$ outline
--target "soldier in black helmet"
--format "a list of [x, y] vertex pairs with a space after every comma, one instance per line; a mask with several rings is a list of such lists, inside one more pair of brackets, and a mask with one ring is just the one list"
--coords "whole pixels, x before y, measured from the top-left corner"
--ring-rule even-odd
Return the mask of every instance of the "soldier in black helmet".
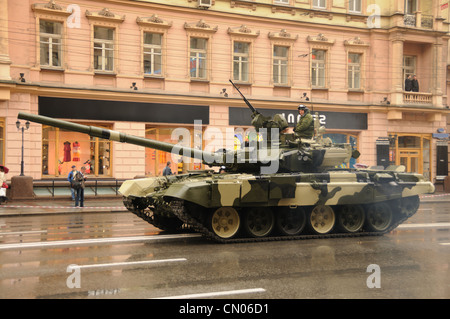
[[301, 104], [298, 107], [298, 111], [301, 117], [296, 126], [294, 130], [296, 136], [301, 138], [310, 139], [313, 137], [314, 131], [314, 121], [312, 115], [311, 115], [309, 110], [305, 105]]

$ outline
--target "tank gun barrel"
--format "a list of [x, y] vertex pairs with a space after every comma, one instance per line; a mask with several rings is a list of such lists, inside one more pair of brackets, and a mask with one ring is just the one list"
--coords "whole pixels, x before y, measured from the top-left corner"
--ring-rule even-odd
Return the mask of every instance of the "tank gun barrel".
[[19, 111], [18, 118], [21, 119], [67, 130], [87, 134], [92, 137], [98, 137], [103, 139], [132, 144], [155, 149], [166, 152], [173, 152], [178, 155], [181, 155], [202, 160], [204, 157], [209, 156], [209, 158], [218, 158], [216, 153], [205, 152], [205, 151], [173, 144], [131, 135], [116, 131], [98, 127], [79, 124], [44, 116], [20, 112]]

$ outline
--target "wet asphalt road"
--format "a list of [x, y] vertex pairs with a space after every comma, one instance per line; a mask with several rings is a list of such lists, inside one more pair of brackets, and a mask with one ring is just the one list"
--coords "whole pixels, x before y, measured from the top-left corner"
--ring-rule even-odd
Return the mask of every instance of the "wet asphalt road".
[[28, 215], [35, 208], [0, 207], [0, 298], [169, 298], [290, 299], [305, 298], [450, 298], [450, 204], [448, 196], [441, 201], [422, 203], [417, 214], [396, 230], [387, 235], [378, 237], [344, 238], [221, 245], [210, 242], [193, 233], [170, 235], [164, 233], [127, 212], [95, 212], [89, 209], [75, 211], [68, 208], [39, 208], [49, 212], [73, 212], [69, 214]]

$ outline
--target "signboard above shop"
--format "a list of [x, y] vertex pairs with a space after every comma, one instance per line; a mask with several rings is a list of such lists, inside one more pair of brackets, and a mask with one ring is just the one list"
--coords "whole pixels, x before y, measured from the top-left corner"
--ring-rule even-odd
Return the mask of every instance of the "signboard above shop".
[[[332, 112], [328, 111], [318, 111], [319, 123], [329, 129], [367, 130], [368, 126], [367, 121], [367, 113]], [[229, 125], [234, 126], [249, 126], [251, 122], [251, 112], [248, 108], [233, 107], [229, 107]], [[299, 115], [297, 109], [292, 110], [268, 109], [259, 109], [258, 111], [263, 115], [272, 117], [276, 114], [283, 114], [288, 122], [289, 126], [295, 126], [299, 118]], [[316, 110], [311, 114], [315, 117]]]
[[201, 120], [203, 124], [209, 124], [209, 106], [169, 104], [132, 102], [124, 101], [112, 101], [45, 97], [39, 97], [39, 115], [47, 116], [57, 118], [92, 120], [121, 121], [159, 123], [194, 124], [194, 120]]

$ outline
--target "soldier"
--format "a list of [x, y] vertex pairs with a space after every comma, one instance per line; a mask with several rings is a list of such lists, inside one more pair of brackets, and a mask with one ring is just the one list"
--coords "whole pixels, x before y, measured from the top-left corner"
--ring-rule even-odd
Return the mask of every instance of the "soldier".
[[305, 105], [301, 104], [298, 107], [298, 111], [301, 117], [296, 126], [294, 130], [296, 136], [301, 138], [310, 139], [313, 137], [314, 131], [314, 121], [312, 115], [311, 115], [309, 110]]

